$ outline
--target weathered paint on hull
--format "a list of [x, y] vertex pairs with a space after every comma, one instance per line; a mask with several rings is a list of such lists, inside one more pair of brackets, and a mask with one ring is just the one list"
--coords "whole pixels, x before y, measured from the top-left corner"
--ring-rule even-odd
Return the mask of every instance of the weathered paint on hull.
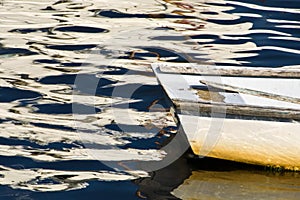
[[195, 155], [211, 157], [247, 163], [260, 165], [282, 167], [291, 170], [300, 170], [300, 141], [299, 139], [300, 123], [286, 122], [266, 121], [238, 119], [218, 118], [203, 117], [188, 115], [178, 115], [182, 127], [186, 134], [192, 149]]

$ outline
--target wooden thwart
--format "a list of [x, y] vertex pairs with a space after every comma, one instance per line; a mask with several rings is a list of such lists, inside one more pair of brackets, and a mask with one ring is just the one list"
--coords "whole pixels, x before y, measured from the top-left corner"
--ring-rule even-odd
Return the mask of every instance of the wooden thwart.
[[249, 67], [219, 66], [209, 65], [199, 65], [193, 64], [187, 65], [185, 64], [181, 65], [175, 64], [177, 65], [163, 64], [160, 67], [161, 72], [168, 73], [190, 74], [203, 75], [211, 75], [230, 76], [234, 76], [257, 77], [281, 77], [296, 78], [300, 78], [300, 68], [298, 69], [293, 69], [273, 68], [259, 67], [255, 68]]
[[171, 99], [176, 107], [177, 112], [180, 111], [180, 113], [186, 114], [201, 115], [201, 113], [213, 113], [211, 112], [217, 113], [234, 115], [239, 116], [261, 117], [270, 118], [276, 118], [296, 120], [300, 120], [300, 110], [294, 109], [279, 108], [269, 107], [254, 106], [246, 105], [237, 105], [225, 103], [218, 103], [203, 101], [189, 101], [177, 99]]
[[248, 94], [256, 96], [268, 98], [276, 100], [299, 104], [300, 103], [300, 99], [288, 96], [279, 95], [271, 93], [255, 90], [233, 86], [219, 83], [203, 80], [200, 81], [200, 82], [210, 87], [219, 89], [224, 90], [236, 92], [241, 93]]

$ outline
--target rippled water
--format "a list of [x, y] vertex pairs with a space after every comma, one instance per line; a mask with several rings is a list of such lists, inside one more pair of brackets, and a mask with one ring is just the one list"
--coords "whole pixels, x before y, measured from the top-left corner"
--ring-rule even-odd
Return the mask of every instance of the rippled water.
[[[277, 67], [300, 68], [299, 50], [300, 34], [300, 4], [297, 0], [281, 1], [276, 0], [254, 1], [245, 0], [233, 1], [212, 0], [206, 1], [141, 1], [70, 0], [52, 1], [17, 1], [1, 0], [0, 5], [0, 166], [0, 198], [5, 199], [52, 199], [56, 198], [73, 199], [99, 198], [108, 199], [171, 199], [184, 198], [180, 184], [192, 174], [191, 179], [201, 182], [202, 187], [194, 189], [195, 199], [226, 199], [239, 197], [235, 186], [241, 182], [245, 189], [243, 198], [252, 199], [263, 199], [269, 194], [276, 199], [295, 198], [300, 195], [299, 178], [297, 174], [292, 176], [281, 175], [274, 177], [263, 171], [255, 172], [257, 178], [248, 183], [249, 173], [243, 166], [217, 174], [213, 166], [205, 168], [200, 174], [199, 170], [206, 162], [194, 168], [184, 156], [168, 167], [162, 165], [162, 170], [155, 166], [156, 172], [146, 173], [144, 169], [149, 163], [163, 159], [167, 154], [160, 149], [176, 131], [176, 126], [169, 113], [169, 103], [152, 73], [149, 65], [154, 62], [207, 62], [224, 66]], [[222, 187], [228, 183], [228, 188], [217, 194], [209, 186]], [[218, 163], [217, 171], [223, 171], [223, 167]], [[271, 182], [276, 186], [263, 187]], [[138, 168], [135, 163], [144, 163]], [[258, 189], [263, 195], [255, 194]], [[292, 194], [283, 191], [292, 190]]]

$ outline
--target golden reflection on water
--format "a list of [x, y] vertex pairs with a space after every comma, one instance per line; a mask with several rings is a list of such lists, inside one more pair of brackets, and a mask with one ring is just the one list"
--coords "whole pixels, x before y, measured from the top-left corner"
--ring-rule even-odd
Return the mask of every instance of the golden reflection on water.
[[182, 200], [195, 199], [242, 199], [298, 199], [300, 194], [299, 188], [300, 184], [298, 173], [272, 173], [268, 174], [267, 172], [236, 171], [228, 172], [204, 171], [193, 171], [192, 175], [184, 181], [185, 182], [171, 193]]

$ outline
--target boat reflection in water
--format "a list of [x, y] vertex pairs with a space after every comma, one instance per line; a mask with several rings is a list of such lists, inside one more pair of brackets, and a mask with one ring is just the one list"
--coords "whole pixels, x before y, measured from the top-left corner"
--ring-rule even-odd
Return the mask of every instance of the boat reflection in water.
[[185, 200], [220, 199], [287, 199], [298, 199], [300, 195], [299, 189], [300, 185], [299, 172], [292, 172], [276, 171], [271, 168], [257, 166], [210, 158], [189, 158], [189, 155], [185, 155], [168, 167], [152, 173], [150, 177], [134, 181], [139, 187], [137, 194], [146, 199], [154, 200], [155, 199], [170, 200], [181, 199]]
[[141, 179], [133, 181], [140, 187], [137, 193], [141, 198], [144, 198], [152, 200], [157, 199], [166, 200], [179, 199], [171, 194], [172, 189], [173, 190], [181, 184], [182, 184], [185, 179], [189, 177], [191, 173], [186, 158], [181, 158], [176, 161], [167, 167], [154, 172], [150, 173], [151, 177]]
[[173, 191], [172, 194], [179, 198], [185, 200], [192, 199], [194, 200], [199, 199], [295, 199], [299, 199], [300, 193], [299, 189], [300, 183], [299, 178], [299, 174], [289, 173], [283, 175], [281, 174], [276, 174], [258, 171], [250, 172], [252, 171], [243, 171], [240, 170], [229, 172], [201, 171], [193, 171], [192, 175], [180, 186]]

